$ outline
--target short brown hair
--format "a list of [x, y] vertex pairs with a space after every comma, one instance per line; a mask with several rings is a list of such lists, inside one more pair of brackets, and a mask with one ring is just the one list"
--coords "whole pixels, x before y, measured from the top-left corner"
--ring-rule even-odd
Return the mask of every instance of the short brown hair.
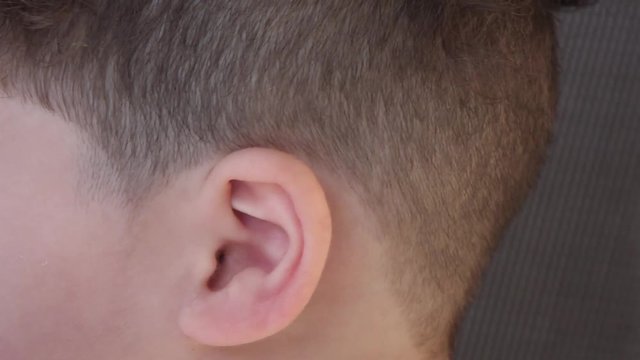
[[418, 340], [425, 343], [433, 332], [452, 331], [499, 236], [532, 187], [546, 151], [556, 104], [556, 71], [554, 19], [541, 0], [379, 0], [271, 1], [249, 0], [215, 1], [179, 0], [10, 0], [0, 3], [0, 87], [9, 94], [19, 96], [58, 113], [84, 130], [95, 146], [108, 159], [95, 178], [99, 186], [129, 203], [142, 199], [152, 187], [217, 152], [224, 153], [250, 146], [272, 147], [294, 154], [345, 178], [375, 218], [388, 245], [390, 279], [414, 324]]

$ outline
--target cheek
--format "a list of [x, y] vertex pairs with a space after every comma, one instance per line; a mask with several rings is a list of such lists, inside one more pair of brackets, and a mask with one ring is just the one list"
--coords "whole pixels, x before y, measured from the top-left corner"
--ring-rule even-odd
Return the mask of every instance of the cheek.
[[[13, 347], [14, 351], [28, 359], [47, 358], [47, 353], [65, 354], [62, 358], [96, 358], [89, 355], [100, 351], [104, 353], [125, 335], [123, 320], [133, 320], [127, 315], [130, 299], [123, 261], [123, 252], [108, 241], [118, 237], [117, 226], [105, 226], [105, 220], [93, 221], [94, 212], [55, 211], [51, 208], [46, 208], [51, 216], [27, 226], [20, 219], [33, 213], [24, 211], [15, 213], [15, 221], [6, 228], [6, 218], [0, 220], [0, 228], [10, 230], [0, 243], [3, 248], [0, 258], [0, 338]], [[41, 206], [37, 212], [45, 211]]]
[[[4, 338], [5, 343], [12, 341], [8, 336], [23, 332], [25, 327], [37, 328], [33, 324], [40, 312], [48, 310], [48, 305], [60, 294], [60, 289], [55, 289], [52, 280], [58, 276], [65, 264], [55, 260], [58, 252], [64, 251], [62, 242], [64, 234], [60, 222], [71, 214], [64, 198], [69, 196], [69, 186], [64, 183], [69, 180], [69, 160], [64, 146], [52, 144], [51, 137], [34, 133], [35, 141], [30, 144], [25, 139], [30, 127], [23, 124], [16, 124], [12, 127], [6, 126], [0, 141], [0, 200], [0, 272], [0, 316], [0, 339]], [[44, 151], [46, 146], [53, 146], [48, 151]]]
[[64, 342], [65, 338], [81, 338], [96, 332], [91, 327], [103, 326], [109, 311], [113, 311], [114, 305], [105, 289], [120, 288], [114, 269], [105, 257], [98, 255], [102, 248], [98, 243], [104, 239], [90, 237], [92, 232], [83, 225], [84, 220], [80, 213], [73, 220], [60, 212], [52, 212], [48, 219], [26, 224], [21, 220], [35, 214], [31, 212], [19, 211], [13, 214], [15, 222], [2, 215], [0, 222], [1, 236], [0, 274], [0, 338], [8, 336], [18, 341], [36, 342], [45, 349], [55, 342]]
[[121, 229], [117, 212], [109, 213], [102, 208], [85, 206], [78, 202], [75, 191], [77, 166], [73, 160], [73, 147], [68, 134], [59, 127], [43, 125], [36, 129], [18, 125], [11, 128], [3, 128], [3, 134], [0, 138], [0, 358], [19, 359], [51, 358], [50, 354], [75, 354], [65, 358], [84, 358], [79, 353], [95, 350], [96, 341], [109, 329], [118, 326], [108, 319], [125, 307], [122, 303], [125, 297], [113, 290], [122, 288], [119, 271], [122, 252], [118, 247]]

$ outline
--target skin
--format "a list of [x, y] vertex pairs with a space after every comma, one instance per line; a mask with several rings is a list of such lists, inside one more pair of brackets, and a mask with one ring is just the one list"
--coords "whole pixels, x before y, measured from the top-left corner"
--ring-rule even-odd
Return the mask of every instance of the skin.
[[[271, 229], [268, 237], [261, 227], [248, 225], [243, 230], [227, 216], [230, 210], [217, 201], [224, 175], [245, 176], [251, 186], [249, 170], [241, 164], [252, 156], [264, 156], [266, 169], [259, 174], [278, 183], [276, 164], [300, 165], [287, 156], [259, 149], [232, 157], [212, 156], [211, 161], [178, 176], [134, 214], [108, 199], [93, 200], [83, 194], [80, 167], [86, 144], [77, 129], [56, 115], [14, 98], [0, 98], [0, 355], [11, 360], [106, 359], [423, 359], [412, 345], [407, 325], [383, 278], [383, 251], [366, 226], [366, 218], [352, 197], [332, 176], [315, 170], [319, 184], [307, 196], [296, 184], [316, 185], [309, 172], [298, 178], [281, 179], [292, 184], [287, 193], [294, 203], [326, 205], [332, 221], [332, 229], [320, 211], [300, 205], [293, 216], [284, 210], [273, 222], [284, 231]], [[221, 245], [221, 238], [240, 239], [240, 229], [248, 234], [248, 244], [265, 253], [269, 269], [284, 268], [282, 276], [271, 270], [246, 282], [241, 275], [229, 281], [235, 288], [230, 306], [219, 294], [202, 286], [217, 266], [207, 262]], [[307, 251], [305, 260], [292, 267], [283, 266], [285, 255], [297, 243]], [[250, 312], [269, 320], [235, 327], [235, 320]], [[267, 294], [269, 304], [288, 304], [280, 307], [256, 306], [255, 293]], [[301, 219], [301, 237], [288, 227], [294, 215]], [[206, 305], [203, 312], [189, 313], [195, 298]], [[248, 204], [259, 211], [265, 203], [251, 198]], [[262, 266], [250, 260], [237, 263], [249, 269]], [[279, 291], [266, 291], [268, 281], [277, 283]], [[226, 170], [212, 170], [222, 161], [226, 161]], [[273, 242], [251, 242], [256, 238], [274, 238]], [[268, 193], [271, 187], [257, 188]], [[325, 240], [323, 230], [331, 235]]]

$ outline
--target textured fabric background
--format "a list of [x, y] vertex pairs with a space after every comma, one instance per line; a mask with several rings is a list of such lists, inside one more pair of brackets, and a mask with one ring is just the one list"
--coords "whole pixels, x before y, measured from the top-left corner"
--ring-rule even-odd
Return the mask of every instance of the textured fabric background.
[[508, 231], [486, 274], [485, 280], [461, 327], [457, 340], [455, 360], [514, 360], [543, 359], [547, 360], [640, 359], [640, 0], [600, 0], [598, 4], [576, 11], [558, 11], [561, 72], [561, 99], [554, 143], [538, 186]]

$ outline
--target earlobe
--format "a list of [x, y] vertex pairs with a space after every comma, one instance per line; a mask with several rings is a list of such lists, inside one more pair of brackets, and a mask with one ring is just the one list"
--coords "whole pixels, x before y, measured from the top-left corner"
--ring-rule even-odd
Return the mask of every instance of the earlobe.
[[327, 256], [331, 235], [331, 225], [329, 209], [322, 187], [312, 170], [304, 163], [291, 155], [275, 150], [260, 148], [249, 148], [228, 155], [214, 167], [205, 182], [201, 200], [205, 202], [204, 208], [210, 207], [212, 240], [210, 247], [201, 251], [212, 259], [210, 271], [200, 279], [193, 279], [201, 285], [196, 298], [184, 307], [180, 316], [180, 326], [184, 334], [203, 344], [213, 346], [231, 346], [253, 342], [274, 334], [283, 329], [295, 320], [309, 300], [318, 283]]

